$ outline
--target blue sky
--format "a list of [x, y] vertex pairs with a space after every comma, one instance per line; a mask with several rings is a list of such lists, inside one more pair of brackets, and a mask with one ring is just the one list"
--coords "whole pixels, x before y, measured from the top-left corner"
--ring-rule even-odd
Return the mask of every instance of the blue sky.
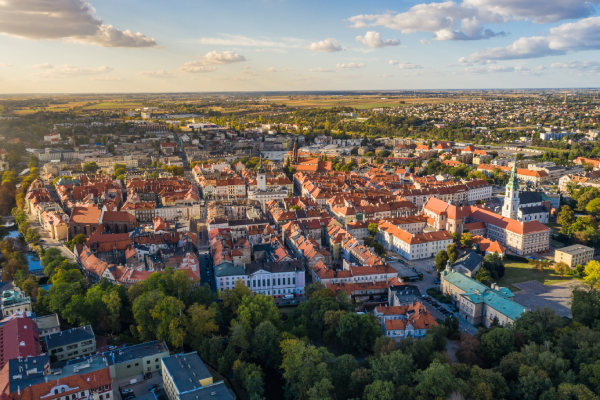
[[87, 3], [77, 0], [0, 0], [0, 93], [207, 91], [424, 89], [448, 88], [583, 87], [597, 86], [600, 81], [600, 19], [596, 12], [599, 3], [576, 0], [468, 0], [453, 2], [383, 1], [299, 1], [295, 0], [207, 1], [100, 0]]

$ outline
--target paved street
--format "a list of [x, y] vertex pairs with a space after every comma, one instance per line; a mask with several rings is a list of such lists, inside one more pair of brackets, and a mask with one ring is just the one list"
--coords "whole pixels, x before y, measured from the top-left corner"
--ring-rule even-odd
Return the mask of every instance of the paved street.
[[63, 242], [51, 238], [48, 233], [38, 222], [31, 214], [28, 214], [28, 222], [30, 222], [30, 227], [36, 229], [40, 235], [40, 244], [45, 248], [53, 247], [54, 248], [58, 248], [61, 252], [63, 256], [69, 259], [74, 262], [76, 261], [75, 255], [67, 248], [63, 244]]
[[[387, 251], [389, 257], [390, 255], [403, 260], [409, 267], [413, 267], [419, 272], [423, 273], [423, 280], [414, 282], [412, 283], [418, 287], [422, 295], [427, 295], [426, 290], [438, 286], [435, 282], [438, 278], [438, 274], [434, 267], [435, 262], [434, 258], [409, 261], [392, 251]], [[477, 328], [464, 319], [458, 316], [458, 313], [451, 310], [448, 305], [437, 302], [455, 315], [459, 320], [459, 329], [463, 332], [473, 335], [477, 332]], [[434, 317], [438, 319], [445, 320], [446, 316], [440, 311], [436, 309], [424, 300], [422, 300]]]

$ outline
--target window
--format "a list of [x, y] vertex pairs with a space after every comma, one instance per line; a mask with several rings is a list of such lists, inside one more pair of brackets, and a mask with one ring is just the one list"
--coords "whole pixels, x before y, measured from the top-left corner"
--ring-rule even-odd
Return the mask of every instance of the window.
[[132, 365], [127, 365], [127, 368], [130, 368], [131, 366]]
[[148, 359], [147, 364], [150, 364], [150, 361]]

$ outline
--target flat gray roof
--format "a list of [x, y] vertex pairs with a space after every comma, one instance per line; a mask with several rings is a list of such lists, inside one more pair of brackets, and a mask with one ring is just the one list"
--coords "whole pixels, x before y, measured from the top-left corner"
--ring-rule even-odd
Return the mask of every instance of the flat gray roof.
[[46, 338], [48, 349], [51, 349], [70, 344], [79, 342], [90, 339], [95, 339], [94, 333], [90, 325], [87, 326], [75, 328], [66, 331], [58, 332], [48, 335]]
[[202, 387], [200, 380], [206, 379], [212, 377], [205, 365], [196, 352], [193, 352], [185, 354], [177, 354], [172, 356], [166, 357], [162, 359], [165, 366], [180, 394], [194, 390]]
[[126, 347], [105, 352], [103, 354], [107, 359], [109, 365], [117, 364], [144, 357], [166, 352], [170, 352], [163, 339]]

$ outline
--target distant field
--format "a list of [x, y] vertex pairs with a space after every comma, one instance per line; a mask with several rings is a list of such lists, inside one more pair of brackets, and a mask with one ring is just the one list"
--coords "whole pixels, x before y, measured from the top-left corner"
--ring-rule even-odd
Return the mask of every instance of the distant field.
[[298, 99], [286, 100], [285, 104], [290, 107], [313, 108], [351, 107], [362, 108], [395, 107], [405, 106], [411, 104], [438, 103], [465, 102], [483, 102], [483, 100], [464, 100], [440, 98], [396, 98], [392, 99], [386, 98], [385, 99], [374, 97], [363, 97], [345, 98], [327, 98], [305, 99]]
[[526, 148], [530, 149], [543, 150], [557, 152], [568, 152], [571, 150], [563, 149], [559, 149], [544, 147], [538, 147], [528, 146], [524, 148]]
[[122, 109], [139, 108], [144, 105], [140, 102], [141, 103], [133, 102], [129, 103], [111, 102], [104, 102], [95, 104], [82, 108], [84, 109]]

